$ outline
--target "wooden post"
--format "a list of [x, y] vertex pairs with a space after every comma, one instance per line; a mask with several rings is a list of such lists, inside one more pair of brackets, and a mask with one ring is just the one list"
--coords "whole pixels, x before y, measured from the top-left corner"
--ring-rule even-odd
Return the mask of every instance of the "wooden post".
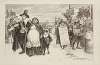
[[91, 19], [93, 19], [93, 5], [91, 4], [90, 8], [91, 6]]

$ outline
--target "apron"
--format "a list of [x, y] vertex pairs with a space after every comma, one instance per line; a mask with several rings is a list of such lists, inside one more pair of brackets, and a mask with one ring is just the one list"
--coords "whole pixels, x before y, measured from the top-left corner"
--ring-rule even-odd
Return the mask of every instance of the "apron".
[[70, 43], [69, 39], [68, 30], [66, 26], [62, 27], [59, 27], [59, 31], [60, 37], [61, 45], [69, 45]]
[[26, 45], [26, 47], [30, 48], [33, 47], [39, 47], [40, 46], [40, 42], [39, 33], [36, 28], [34, 24], [29, 31], [28, 35], [27, 36], [28, 41]]

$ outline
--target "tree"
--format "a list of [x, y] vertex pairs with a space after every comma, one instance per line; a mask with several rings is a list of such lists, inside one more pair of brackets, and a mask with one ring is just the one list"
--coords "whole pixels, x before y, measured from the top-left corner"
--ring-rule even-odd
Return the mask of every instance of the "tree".
[[77, 17], [78, 18], [80, 19], [81, 18], [84, 16], [87, 18], [90, 17], [90, 8], [89, 7], [87, 8], [82, 7], [78, 9], [80, 10], [79, 11]]

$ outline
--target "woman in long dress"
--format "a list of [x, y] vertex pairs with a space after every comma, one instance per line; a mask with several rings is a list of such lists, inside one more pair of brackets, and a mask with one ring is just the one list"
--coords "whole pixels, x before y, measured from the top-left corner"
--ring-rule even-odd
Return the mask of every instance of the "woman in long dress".
[[[31, 27], [27, 35], [27, 39], [26, 50], [26, 54], [30, 56], [34, 55], [32, 54], [36, 52], [38, 47], [40, 47], [40, 40], [39, 36], [40, 38], [39, 33], [34, 23], [34, 21], [35, 21], [37, 20], [33, 18]], [[33, 51], [34, 51], [34, 52], [33, 53]]]
[[64, 50], [65, 47], [70, 45], [69, 37], [68, 32], [68, 30], [66, 24], [63, 22], [62, 21], [59, 28], [60, 38], [61, 44], [61, 48], [63, 48]]
[[[8, 33], [9, 31], [11, 38], [12, 36], [12, 50], [15, 51], [19, 48], [18, 39], [19, 38], [18, 35], [19, 35], [18, 32], [20, 30], [19, 27], [19, 23], [20, 19], [18, 17], [20, 16], [15, 16], [14, 18], [10, 18], [10, 24], [9, 22], [7, 29], [8, 27]], [[10, 40], [11, 40], [11, 39], [10, 38]]]

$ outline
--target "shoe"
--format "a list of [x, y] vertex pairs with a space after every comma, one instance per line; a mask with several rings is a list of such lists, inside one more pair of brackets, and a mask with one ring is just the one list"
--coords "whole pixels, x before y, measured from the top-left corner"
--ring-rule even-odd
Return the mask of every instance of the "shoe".
[[21, 54], [25, 53], [25, 51], [24, 51], [20, 52], [18, 53]]
[[29, 55], [27, 56], [32, 57], [34, 55]]
[[72, 48], [72, 50], [75, 50], [75, 48]]
[[82, 49], [80, 47], [76, 47], [78, 49]]
[[50, 52], [47, 53], [50, 54]]

